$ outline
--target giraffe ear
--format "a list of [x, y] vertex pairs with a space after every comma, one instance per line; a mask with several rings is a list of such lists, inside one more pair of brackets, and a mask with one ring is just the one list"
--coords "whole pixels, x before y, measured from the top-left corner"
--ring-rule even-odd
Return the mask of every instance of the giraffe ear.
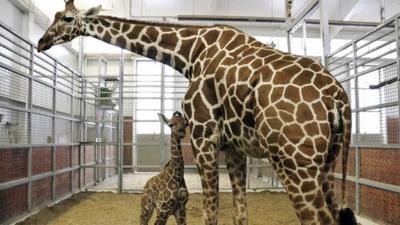
[[158, 113], [158, 115], [160, 122], [164, 124], [169, 125], [169, 120], [165, 117], [166, 116], [161, 113]]
[[96, 7], [93, 7], [87, 10], [84, 14], [86, 16], [95, 16], [99, 14], [102, 8], [102, 6], [100, 5]]

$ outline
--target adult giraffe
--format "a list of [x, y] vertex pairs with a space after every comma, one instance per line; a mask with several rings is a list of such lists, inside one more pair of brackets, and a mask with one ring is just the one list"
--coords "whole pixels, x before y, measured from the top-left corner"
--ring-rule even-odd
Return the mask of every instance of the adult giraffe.
[[91, 36], [104, 41], [171, 66], [188, 78], [190, 82], [183, 104], [184, 113], [190, 124], [192, 145], [203, 188], [203, 220], [206, 225], [216, 225], [218, 221], [218, 172], [217, 157], [220, 150], [224, 151], [233, 191], [233, 210], [234, 224], [238, 225], [247, 224], [246, 195], [246, 156], [268, 158], [286, 189], [295, 211], [302, 224], [355, 224], [354, 215], [350, 209], [341, 209], [336, 201], [333, 189], [333, 171], [338, 153], [343, 150], [343, 200], [345, 192], [346, 164], [349, 148], [351, 121], [351, 112], [348, 98], [343, 88], [318, 62], [308, 58], [295, 56], [270, 48], [246, 34], [230, 26], [193, 26], [122, 19], [108, 16], [98, 16], [101, 7], [92, 8], [83, 13], [76, 9], [72, 0], [68, 0], [64, 10], [56, 13], [54, 21], [39, 42], [37, 51], [44, 51], [57, 44], [67, 42], [80, 35]]

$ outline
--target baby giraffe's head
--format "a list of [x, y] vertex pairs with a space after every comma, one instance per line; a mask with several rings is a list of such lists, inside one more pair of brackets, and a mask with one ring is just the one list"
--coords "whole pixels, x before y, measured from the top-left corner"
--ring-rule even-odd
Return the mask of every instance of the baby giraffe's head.
[[74, 0], [65, 0], [65, 9], [56, 13], [55, 17], [53, 22], [39, 41], [38, 44], [38, 52], [44, 51], [50, 48], [55, 45], [63, 43], [68, 42], [77, 37], [84, 34], [85, 27], [84, 26], [83, 19], [86, 17], [96, 16], [101, 10], [101, 6], [94, 7], [90, 9], [85, 12], [82, 12], [76, 8], [74, 4]]
[[174, 112], [172, 117], [171, 119], [167, 119], [162, 113], [158, 113], [159, 118], [161, 122], [169, 126], [173, 135], [177, 135], [179, 138], [183, 138], [185, 136], [186, 132], [186, 128], [188, 125], [187, 121], [186, 120], [179, 111], [175, 111], [177, 112]]

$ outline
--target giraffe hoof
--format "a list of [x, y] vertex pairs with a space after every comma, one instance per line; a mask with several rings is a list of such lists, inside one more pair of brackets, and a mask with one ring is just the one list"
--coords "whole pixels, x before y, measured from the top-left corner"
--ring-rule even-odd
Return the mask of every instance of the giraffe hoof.
[[339, 217], [340, 225], [357, 225], [356, 219], [353, 210], [349, 208], [343, 208], [340, 210]]

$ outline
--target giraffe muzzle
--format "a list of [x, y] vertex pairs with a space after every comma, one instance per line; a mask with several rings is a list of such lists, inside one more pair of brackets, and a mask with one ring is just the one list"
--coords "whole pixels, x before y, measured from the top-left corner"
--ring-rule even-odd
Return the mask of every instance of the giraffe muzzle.
[[38, 46], [37, 48], [38, 52], [46, 51], [47, 50], [51, 48], [52, 46], [51, 42], [50, 42], [49, 38], [41, 38], [38, 42]]

